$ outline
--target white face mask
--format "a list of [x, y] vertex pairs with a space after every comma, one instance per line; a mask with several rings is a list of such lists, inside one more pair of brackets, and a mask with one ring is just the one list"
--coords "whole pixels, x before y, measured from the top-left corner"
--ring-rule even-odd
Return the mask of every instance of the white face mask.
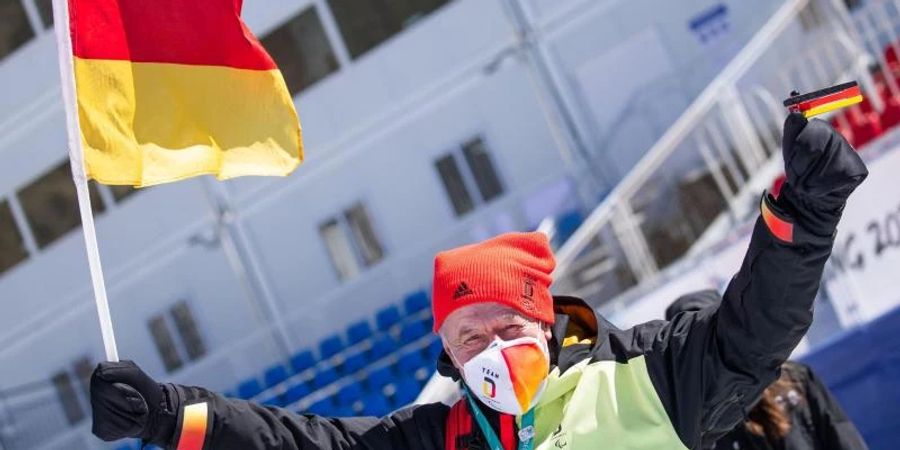
[[512, 415], [522, 415], [535, 406], [545, 387], [550, 365], [548, 348], [545, 341], [532, 337], [522, 337], [507, 342], [497, 338], [483, 351], [463, 365], [463, 377], [470, 392], [486, 405], [499, 412]]

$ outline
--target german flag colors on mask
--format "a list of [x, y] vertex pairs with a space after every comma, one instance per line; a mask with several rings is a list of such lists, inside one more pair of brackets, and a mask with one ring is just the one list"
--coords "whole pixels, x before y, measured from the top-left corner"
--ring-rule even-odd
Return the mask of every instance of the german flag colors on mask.
[[246, 175], [288, 175], [303, 159], [301, 131], [292, 98], [276, 65], [239, 17], [243, 0], [68, 0], [78, 112], [88, 177], [103, 183], [147, 186], [209, 173], [223, 179]]

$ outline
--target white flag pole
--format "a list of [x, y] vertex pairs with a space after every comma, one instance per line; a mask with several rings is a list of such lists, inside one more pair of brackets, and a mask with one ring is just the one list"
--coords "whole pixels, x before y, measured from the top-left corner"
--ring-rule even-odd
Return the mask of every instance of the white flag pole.
[[66, 116], [67, 134], [72, 174], [76, 189], [88, 260], [102, 336], [107, 360], [114, 362], [119, 360], [108, 303], [95, 230], [84, 160], [79, 121], [76, 105], [73, 55], [69, 24], [68, 0], [52, 0], [55, 33], [56, 34], [62, 94]]

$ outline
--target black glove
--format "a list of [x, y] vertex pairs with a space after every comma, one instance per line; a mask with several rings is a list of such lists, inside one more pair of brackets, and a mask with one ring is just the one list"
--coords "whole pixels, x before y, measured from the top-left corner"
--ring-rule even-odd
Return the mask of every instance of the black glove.
[[866, 178], [868, 172], [860, 157], [848, 142], [826, 122], [816, 119], [809, 121], [800, 113], [791, 113], [785, 120], [783, 138], [783, 154], [785, 165], [786, 183], [777, 202], [805, 229], [818, 236], [830, 237], [834, 234], [846, 201], [855, 188]]
[[147, 375], [133, 361], [101, 362], [92, 374], [90, 386], [93, 424], [92, 433], [104, 441], [112, 441], [125, 438], [139, 438], [157, 445], [165, 446], [172, 437], [176, 424], [176, 418], [166, 389]]

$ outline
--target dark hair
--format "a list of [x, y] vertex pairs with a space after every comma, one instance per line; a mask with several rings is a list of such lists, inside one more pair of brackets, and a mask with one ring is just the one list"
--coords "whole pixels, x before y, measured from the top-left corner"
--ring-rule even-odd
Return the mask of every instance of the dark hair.
[[805, 396], [800, 386], [792, 377], [791, 370], [783, 366], [782, 374], [777, 380], [766, 388], [761, 398], [748, 415], [748, 419], [745, 424], [748, 431], [755, 435], [764, 437], [770, 442], [782, 440], [790, 432], [792, 424], [789, 409], [789, 403], [805, 401]]

